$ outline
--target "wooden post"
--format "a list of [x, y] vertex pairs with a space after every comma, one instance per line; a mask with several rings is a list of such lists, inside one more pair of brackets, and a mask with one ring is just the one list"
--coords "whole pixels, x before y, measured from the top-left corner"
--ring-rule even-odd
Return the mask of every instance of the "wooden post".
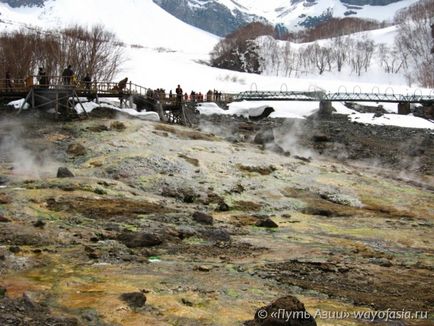
[[162, 102], [157, 101], [156, 105], [155, 103], [155, 108], [159, 116], [161, 121], [163, 122], [167, 122], [167, 119], [164, 113], [162, 104], [160, 103]]
[[[32, 88], [27, 95], [19, 110], [17, 114], [20, 114], [24, 108], [25, 105], [31, 96], [33, 97], [33, 88]], [[32, 103], [35, 102], [32, 99]], [[32, 108], [33, 108], [33, 104], [32, 104]]]
[[57, 90], [56, 92], [56, 101], [55, 105], [56, 119], [58, 118], [59, 114], [59, 94]]
[[431, 27], [431, 33], [433, 41], [432, 42], [431, 54], [434, 54], [434, 15], [431, 19], [430, 23]]
[[35, 99], [34, 88], [32, 88], [31, 91], [31, 98], [32, 96], [31, 103], [32, 101], [31, 106], [32, 110], [35, 109]]

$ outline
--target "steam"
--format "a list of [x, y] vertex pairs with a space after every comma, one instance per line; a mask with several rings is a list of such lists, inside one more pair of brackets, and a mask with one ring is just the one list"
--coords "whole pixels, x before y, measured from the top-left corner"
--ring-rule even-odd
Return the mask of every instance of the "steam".
[[291, 153], [291, 156], [298, 156], [308, 158], [316, 158], [317, 154], [312, 150], [305, 147], [301, 145], [301, 137], [306, 137], [304, 131], [303, 120], [298, 119], [294, 119], [285, 123], [281, 126], [274, 129], [273, 131], [275, 142], [280, 147], [286, 152]]
[[39, 145], [35, 143], [35, 139], [30, 138], [28, 135], [26, 140], [25, 138], [26, 132], [30, 132], [25, 127], [18, 122], [14, 121], [0, 121], [0, 162], [9, 166], [13, 174], [25, 177], [38, 179], [44, 177], [56, 176], [57, 168], [61, 165], [55, 162], [50, 156], [47, 149], [41, 149]]

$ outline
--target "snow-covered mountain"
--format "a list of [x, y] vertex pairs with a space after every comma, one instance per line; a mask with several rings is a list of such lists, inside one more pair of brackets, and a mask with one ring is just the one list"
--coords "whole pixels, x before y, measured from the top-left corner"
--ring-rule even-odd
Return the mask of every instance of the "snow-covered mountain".
[[[313, 26], [332, 17], [345, 17], [350, 16], [362, 18], [391, 21], [397, 11], [417, 1], [418, 0], [269, 0], [265, 1], [251, 0], [152, 0], [159, 6], [175, 17], [189, 24], [219, 36], [223, 36], [252, 21], [261, 21], [285, 27], [291, 31]], [[55, 1], [63, 2], [60, 0], [0, 0], [13, 8], [32, 7], [59, 7], [59, 4], [54, 4]], [[88, 11], [100, 2], [98, 0], [86, 1], [86, 6], [78, 5], [85, 2], [75, 2], [74, 7], [84, 11]], [[136, 0], [133, 5], [138, 8], [132, 11], [139, 12], [147, 0]], [[124, 7], [129, 8], [130, 2], [118, 1], [117, 5], [120, 12], [124, 12]]]
[[311, 27], [332, 17], [344, 17], [351, 16], [360, 18], [375, 19], [381, 21], [391, 21], [397, 11], [412, 4], [418, 0], [289, 0], [270, 0], [264, 1], [248, 0], [152, 0], [173, 15], [185, 22], [220, 36], [224, 36], [239, 27], [253, 21], [266, 21], [274, 25], [281, 25], [290, 30], [296, 30], [307, 27]]
[[[195, 53], [209, 52], [218, 39], [216, 36], [182, 22], [162, 9], [150, 0], [92, 0], [88, 1], [62, 0], [46, 0], [43, 6], [23, 6], [11, 8], [8, 4], [0, 3], [0, 31], [9, 30], [14, 30], [25, 27], [31, 28], [35, 27], [57, 29], [77, 24], [86, 27], [99, 24], [117, 35], [121, 42], [138, 45], [139, 47], [160, 48], [161, 51], [165, 50], [184, 51]], [[35, 4], [40, 1], [33, 0]], [[187, 43], [186, 40], [193, 40]], [[11, 0], [3, 0], [2, 2]]]
[[[74, 0], [48, 0], [41, 6], [11, 8], [8, 4], [0, 3], [0, 32], [27, 28], [58, 29], [76, 24], [89, 27], [98, 24], [104, 25], [107, 30], [114, 32], [120, 41], [124, 43], [125, 62], [122, 71], [114, 78], [119, 80], [127, 76], [135, 83], [148, 87], [171, 89], [179, 83], [188, 89], [205, 92], [211, 89], [218, 89], [227, 92], [236, 92], [252, 89], [281, 89], [283, 84], [285, 88], [296, 90], [318, 89], [336, 91], [344, 84], [347, 89], [359, 88], [370, 93], [373, 87], [372, 82], [375, 74], [375, 86], [382, 90], [393, 88], [396, 93], [400, 88], [404, 94], [408, 92], [405, 79], [395, 74], [385, 74], [375, 64], [369, 72], [357, 76], [353, 74], [324, 74], [318, 77], [313, 73], [293, 78], [280, 76], [250, 74], [214, 68], [205, 64], [209, 59], [209, 53], [219, 40], [218, 37], [183, 22], [164, 10], [151, 0], [122, 0], [121, 5], [119, 0], [90, 0], [85, 3]], [[367, 36], [377, 43], [390, 44], [394, 40], [395, 28], [390, 27], [383, 30], [367, 32]], [[260, 3], [255, 8], [256, 12], [266, 12], [273, 4], [288, 2], [281, 0], [269, 0]], [[252, 0], [238, 0], [237, 4], [229, 0], [219, 0], [227, 5], [238, 6], [244, 5], [245, 10], [251, 10], [247, 6]], [[293, 44], [294, 50], [299, 45]]]

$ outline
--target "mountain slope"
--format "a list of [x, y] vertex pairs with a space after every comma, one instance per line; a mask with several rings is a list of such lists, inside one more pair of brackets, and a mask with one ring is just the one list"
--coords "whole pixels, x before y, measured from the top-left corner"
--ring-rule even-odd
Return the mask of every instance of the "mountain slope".
[[14, 29], [20, 28], [25, 24], [38, 26], [44, 28], [57, 28], [78, 24], [85, 26], [101, 24], [115, 33], [122, 42], [154, 48], [162, 48], [185, 52], [204, 52], [208, 53], [218, 39], [213, 35], [184, 23], [174, 17], [149, 0], [122, 0], [121, 6], [118, 0], [94, 0], [85, 2], [70, 0], [48, 0], [43, 7], [35, 7], [31, 8], [25, 7], [12, 9], [7, 4], [0, 4], [0, 10], [3, 28]]
[[240, 10], [239, 8], [228, 8], [225, 4], [218, 1], [188, 0], [155, 0], [153, 1], [165, 10], [181, 20], [187, 23], [220, 36], [224, 36], [244, 25], [249, 22], [254, 21], [266, 21], [265, 19], [249, 12]]
[[238, 27], [253, 21], [267, 21], [272, 24], [276, 25], [280, 24], [291, 30], [313, 26], [332, 17], [338, 17], [353, 16], [361, 18], [374, 19], [381, 21], [386, 20], [391, 20], [397, 11], [417, 1], [417, 0], [302, 0], [269, 0], [265, 1], [243, 0], [153, 0], [160, 6], [180, 19], [195, 26], [221, 36], [228, 34]]

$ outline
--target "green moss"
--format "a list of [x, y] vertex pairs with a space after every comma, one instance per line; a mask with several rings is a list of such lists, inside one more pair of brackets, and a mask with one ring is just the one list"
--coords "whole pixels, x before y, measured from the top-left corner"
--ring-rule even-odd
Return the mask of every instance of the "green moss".
[[241, 296], [236, 290], [232, 288], [227, 288], [229, 289], [225, 289], [224, 292], [226, 295], [232, 298], [240, 298]]

